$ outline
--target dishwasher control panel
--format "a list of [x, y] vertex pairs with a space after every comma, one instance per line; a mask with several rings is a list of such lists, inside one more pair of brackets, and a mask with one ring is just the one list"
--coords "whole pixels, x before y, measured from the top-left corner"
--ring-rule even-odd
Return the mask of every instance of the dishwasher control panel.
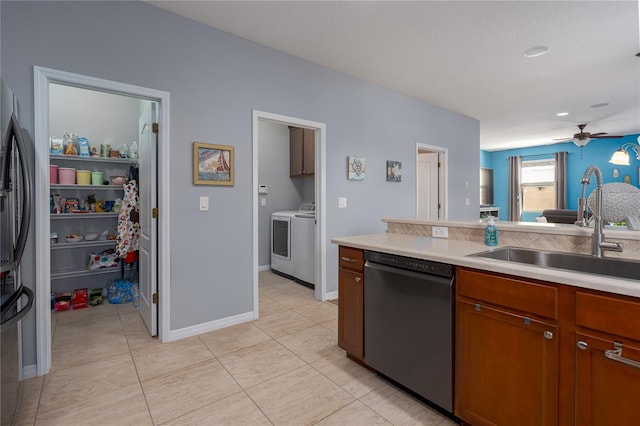
[[452, 277], [454, 274], [453, 266], [448, 264], [427, 260], [411, 258], [397, 255], [366, 250], [364, 254], [365, 260], [382, 264], [406, 269], [415, 271], [448, 277]]

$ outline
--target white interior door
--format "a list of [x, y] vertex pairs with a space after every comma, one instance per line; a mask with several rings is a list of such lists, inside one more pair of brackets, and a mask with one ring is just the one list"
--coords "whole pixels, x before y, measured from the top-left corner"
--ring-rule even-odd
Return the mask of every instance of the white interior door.
[[439, 193], [440, 188], [438, 163], [439, 163], [438, 153], [422, 153], [418, 154], [418, 217], [422, 219], [439, 219], [440, 198]]
[[153, 130], [153, 123], [157, 122], [157, 103], [148, 101], [141, 101], [141, 115], [139, 121], [139, 195], [140, 217], [139, 266], [139, 311], [152, 336], [157, 335], [157, 300], [154, 304], [154, 296], [157, 292], [157, 219], [153, 217], [153, 209], [157, 207], [157, 134]]

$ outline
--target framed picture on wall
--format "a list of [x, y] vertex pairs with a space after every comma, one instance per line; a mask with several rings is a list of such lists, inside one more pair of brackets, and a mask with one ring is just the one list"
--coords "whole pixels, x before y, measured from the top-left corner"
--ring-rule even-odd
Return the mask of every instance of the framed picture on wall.
[[348, 180], [365, 180], [365, 158], [361, 157], [349, 156], [348, 159]]
[[234, 186], [234, 147], [230, 146], [210, 144], [198, 142], [193, 142], [193, 174], [194, 184], [199, 185], [219, 185]]
[[398, 161], [387, 160], [386, 165], [387, 165], [386, 170], [386, 180], [389, 182], [401, 182], [401, 171], [402, 163]]

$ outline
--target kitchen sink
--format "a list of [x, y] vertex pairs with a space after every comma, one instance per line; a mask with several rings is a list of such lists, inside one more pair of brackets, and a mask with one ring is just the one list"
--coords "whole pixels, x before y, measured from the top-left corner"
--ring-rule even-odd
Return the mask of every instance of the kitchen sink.
[[562, 269], [577, 272], [594, 274], [626, 279], [640, 280], [640, 261], [616, 258], [595, 257], [590, 255], [532, 249], [516, 247], [503, 247], [470, 255], [472, 257], [479, 257], [503, 261], [520, 263], [547, 268]]

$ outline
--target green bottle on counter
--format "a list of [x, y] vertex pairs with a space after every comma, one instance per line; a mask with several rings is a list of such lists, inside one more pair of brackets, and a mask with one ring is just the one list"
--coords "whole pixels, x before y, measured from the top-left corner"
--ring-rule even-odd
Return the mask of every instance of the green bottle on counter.
[[485, 245], [490, 246], [498, 246], [498, 230], [495, 224], [494, 217], [490, 215], [487, 221], [487, 224], [484, 230], [484, 239]]

